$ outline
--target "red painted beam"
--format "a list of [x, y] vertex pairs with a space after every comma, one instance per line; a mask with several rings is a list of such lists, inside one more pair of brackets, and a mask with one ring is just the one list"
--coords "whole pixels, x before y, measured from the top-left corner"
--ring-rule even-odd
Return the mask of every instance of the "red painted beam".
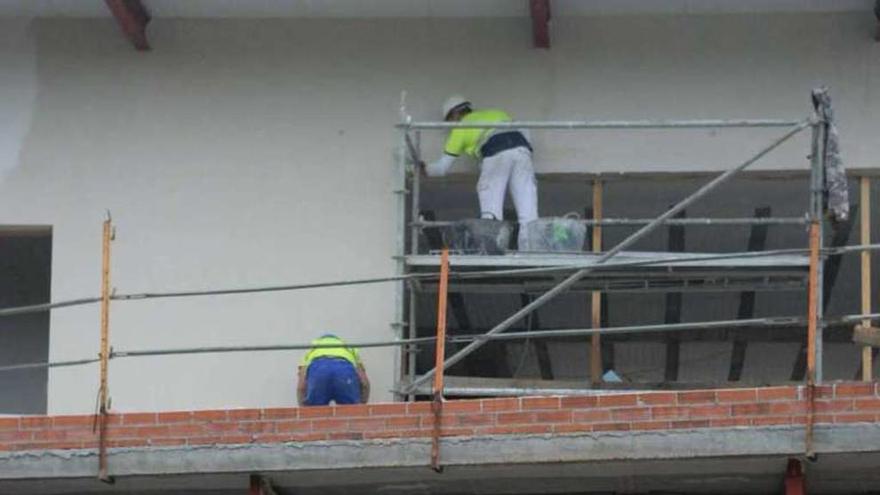
[[784, 480], [784, 495], [806, 495], [806, 491], [803, 471], [800, 461], [796, 459], [789, 459]]
[[146, 9], [140, 0], [105, 0], [105, 2], [120, 26], [123, 32], [137, 50], [142, 51], [150, 50], [146, 35], [146, 27], [150, 20], [150, 16]]
[[264, 495], [261, 486], [261, 479], [260, 475], [256, 474], [251, 474], [249, 478], [249, 486], [248, 495]]
[[550, 0], [529, 0], [532, 21], [534, 48], [550, 49], [550, 44], [549, 21], [551, 16], [550, 11]]

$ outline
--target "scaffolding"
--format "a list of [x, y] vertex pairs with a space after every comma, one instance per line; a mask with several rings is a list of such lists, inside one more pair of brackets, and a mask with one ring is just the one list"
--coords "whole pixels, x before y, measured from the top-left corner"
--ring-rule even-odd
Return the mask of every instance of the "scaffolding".
[[[524, 384], [518, 387], [493, 385], [476, 388], [454, 381], [447, 387], [443, 371], [491, 341], [591, 336], [591, 354], [597, 351], [598, 337], [603, 335], [716, 329], [720, 328], [806, 326], [807, 370], [807, 454], [812, 452], [813, 401], [816, 384], [822, 382], [823, 329], [830, 324], [869, 326], [871, 321], [880, 320], [880, 313], [871, 313], [870, 251], [880, 250], [880, 244], [870, 244], [869, 179], [861, 177], [861, 245], [824, 248], [822, 232], [826, 220], [827, 158], [830, 108], [822, 108], [814, 90], [814, 112], [803, 120], [710, 120], [518, 122], [484, 123], [413, 122], [402, 106], [395, 160], [395, 274], [391, 276], [315, 283], [125, 294], [111, 290], [109, 266], [114, 229], [109, 214], [103, 224], [101, 296], [0, 309], [0, 318], [96, 303], [101, 303], [100, 337], [98, 357], [0, 366], [0, 371], [78, 366], [99, 363], [100, 385], [96, 415], [100, 437], [99, 476], [109, 482], [106, 454], [106, 429], [109, 412], [108, 365], [112, 359], [190, 354], [303, 350], [321, 346], [308, 343], [115, 350], [110, 343], [109, 308], [111, 302], [272, 292], [385, 283], [394, 284], [392, 340], [346, 342], [353, 347], [396, 347], [397, 397], [434, 394], [434, 414], [441, 417], [443, 393], [458, 395], [588, 395], [596, 393], [615, 393], [614, 387], [598, 390]], [[422, 253], [418, 233], [449, 223], [420, 219], [420, 176], [413, 166], [419, 162], [421, 131], [457, 128], [575, 129], [615, 129], [782, 128], [784, 133], [740, 164], [720, 174], [655, 218], [604, 218], [601, 214], [601, 186], [594, 185], [594, 218], [581, 221], [593, 227], [592, 252], [564, 253], [516, 253], [494, 256]], [[596, 296], [614, 292], [771, 291], [807, 289], [809, 311], [804, 315], [612, 327], [604, 327], [597, 315]], [[804, 217], [718, 218], [676, 218], [678, 214], [807, 128], [811, 129], [809, 205]], [[809, 227], [809, 246], [805, 248], [729, 253], [643, 253], [626, 250], [662, 225], [803, 225]], [[483, 334], [446, 335], [445, 331], [446, 296], [448, 292], [526, 292], [537, 296]], [[828, 256], [861, 253], [861, 314], [830, 318], [823, 315], [823, 262]], [[593, 297], [592, 327], [507, 332], [516, 323], [557, 296], [567, 291], [585, 291]], [[438, 292], [437, 335], [425, 337], [417, 335], [417, 297], [426, 292]], [[610, 249], [602, 253], [600, 227], [635, 226], [640, 228]], [[437, 346], [435, 365], [429, 372], [416, 377], [414, 349], [431, 344]], [[866, 346], [862, 354], [862, 380], [871, 380], [873, 350]], [[445, 358], [446, 343], [465, 343], [465, 347]], [[439, 469], [439, 450], [433, 450], [432, 465]], [[441, 431], [436, 429], [434, 440], [436, 448]], [[592, 384], [596, 385], [596, 371], [591, 369]], [[433, 388], [425, 386], [433, 378]]]
[[[600, 328], [596, 303], [600, 294], [618, 291], [638, 292], [807, 290], [809, 305], [808, 315], [799, 321], [807, 326], [807, 383], [812, 384], [823, 381], [822, 356], [823, 351], [822, 278], [823, 262], [828, 253], [822, 246], [822, 231], [826, 216], [826, 139], [829, 122], [814, 96], [814, 112], [802, 120], [779, 119], [588, 121], [472, 123], [414, 121], [408, 114], [402, 97], [395, 166], [396, 230], [395, 255], [397, 274], [403, 277], [442, 267], [439, 254], [422, 251], [418, 236], [426, 229], [448, 226], [452, 222], [426, 221], [421, 216], [421, 178], [418, 170], [422, 132], [459, 128], [575, 130], [618, 129], [783, 128], [782, 134], [742, 163], [720, 174], [655, 218], [602, 218], [601, 213], [601, 182], [594, 180], [594, 200], [599, 195], [595, 218], [581, 221], [593, 227], [592, 252], [564, 253], [537, 253], [515, 252], [496, 256], [452, 254], [448, 265], [459, 270], [477, 270], [489, 274], [477, 280], [452, 280], [447, 290], [458, 292], [495, 293], [534, 293], [536, 297], [460, 350], [436, 362], [434, 368], [417, 377], [414, 349], [402, 347], [395, 360], [400, 374], [396, 390], [401, 397], [429, 393], [425, 387], [428, 380], [457, 363], [560, 294], [570, 291], [585, 291], [593, 294], [593, 332], [582, 331], [577, 335], [592, 335], [591, 356], [598, 356], [598, 335], [619, 332], [659, 331], [668, 332], [682, 329], [682, 323], [624, 328]], [[676, 218], [677, 214], [809, 127], [811, 131], [809, 159], [810, 199], [804, 217], [718, 218]], [[641, 253], [626, 250], [662, 225], [807, 225], [810, 242], [807, 249], [794, 252], [745, 252], [727, 255], [683, 253]], [[437, 283], [410, 280], [395, 283], [393, 330], [397, 340], [417, 340], [417, 300], [423, 293], [440, 291]], [[595, 236], [602, 226], [637, 226], [641, 228], [604, 253]], [[447, 391], [463, 395], [492, 395], [519, 391], [540, 392], [538, 388], [491, 387], [479, 389], [460, 387]], [[736, 321], [685, 323], [685, 328], [696, 329], [737, 325]], [[591, 360], [593, 385], [601, 380], [596, 371], [597, 365]], [[774, 317], [750, 322], [773, 325]], [[871, 304], [863, 305], [863, 313], [869, 313]]]
[[[398, 144], [395, 155], [396, 238], [395, 249], [396, 273], [390, 276], [311, 283], [140, 293], [118, 293], [109, 290], [109, 270], [102, 266], [102, 296], [0, 309], [0, 318], [97, 303], [102, 305], [102, 340], [98, 356], [72, 360], [23, 363], [0, 366], [0, 372], [29, 369], [69, 367], [100, 363], [105, 376], [108, 361], [121, 358], [210, 353], [255, 352], [310, 349], [314, 346], [307, 342], [271, 345], [244, 345], [141, 349], [113, 349], [104, 312], [111, 302], [247, 294], [388, 283], [394, 284], [392, 339], [348, 343], [356, 347], [395, 347], [398, 398], [419, 391], [438, 368], [446, 369], [489, 341], [591, 336], [618, 334], [675, 331], [743, 326], [772, 327], [800, 325], [808, 326], [809, 381], [822, 381], [822, 329], [829, 324], [869, 326], [880, 314], [871, 312], [870, 251], [880, 250], [880, 244], [870, 244], [869, 207], [861, 208], [861, 245], [823, 247], [821, 231], [826, 215], [825, 201], [826, 135], [830, 124], [822, 107], [814, 102], [814, 111], [807, 119], [613, 121], [605, 122], [582, 121], [481, 123], [413, 122], [402, 105]], [[606, 252], [599, 252], [594, 228], [593, 252], [565, 253], [514, 253], [501, 256], [470, 256], [454, 254], [449, 256], [448, 291], [458, 292], [526, 292], [539, 296], [484, 334], [418, 337], [416, 333], [416, 300], [420, 293], [439, 291], [441, 256], [420, 252], [419, 231], [448, 224], [419, 219], [420, 174], [413, 173], [413, 164], [419, 160], [420, 133], [425, 130], [442, 130], [456, 127], [559, 129], [620, 129], [783, 128], [786, 132], [745, 161], [718, 176], [656, 218], [597, 218], [581, 220], [589, 226], [641, 226], [637, 231]], [[690, 291], [799, 290], [808, 289], [811, 310], [805, 315], [668, 324], [603, 327], [593, 311], [592, 327], [518, 332], [506, 332], [513, 324], [564, 291], [585, 291], [593, 295], [617, 292], [685, 292]], [[717, 218], [676, 218], [677, 214], [808, 127], [812, 130], [810, 145], [810, 200], [805, 217]], [[802, 248], [717, 254], [703, 253], [642, 253], [625, 250], [662, 225], [807, 225], [810, 229], [810, 247]], [[822, 262], [826, 257], [859, 252], [862, 260], [861, 314], [827, 318], [822, 316]], [[415, 377], [414, 349], [439, 342], [469, 344], [423, 376]], [[872, 348], [865, 346], [862, 355], [862, 380], [871, 380]], [[869, 178], [860, 177], [861, 204], [868, 205], [870, 192]], [[108, 257], [113, 227], [107, 214], [103, 246]], [[602, 188], [594, 189], [594, 203]]]

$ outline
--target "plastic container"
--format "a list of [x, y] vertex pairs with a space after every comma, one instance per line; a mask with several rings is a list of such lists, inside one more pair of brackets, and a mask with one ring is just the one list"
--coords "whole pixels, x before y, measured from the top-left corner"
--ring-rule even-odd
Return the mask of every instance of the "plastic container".
[[586, 233], [586, 226], [577, 214], [572, 213], [562, 217], [550, 217], [538, 219], [520, 226], [521, 229], [525, 229], [525, 235], [519, 235], [520, 241], [525, 246], [519, 246], [519, 251], [546, 252], [582, 252]]
[[508, 222], [490, 219], [467, 219], [454, 222], [453, 225], [441, 228], [444, 242], [451, 250], [467, 254], [490, 255], [500, 255], [505, 253], [509, 248], [512, 230], [512, 225]]

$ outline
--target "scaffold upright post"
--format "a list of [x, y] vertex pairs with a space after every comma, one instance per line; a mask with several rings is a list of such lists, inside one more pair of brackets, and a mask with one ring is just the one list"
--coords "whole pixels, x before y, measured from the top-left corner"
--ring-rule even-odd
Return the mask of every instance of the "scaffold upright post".
[[825, 258], [823, 254], [824, 188], [824, 123], [818, 113], [812, 121], [811, 144], [810, 204], [809, 212], [810, 224], [809, 228], [810, 250], [810, 292], [809, 307], [807, 358], [808, 380], [815, 384], [823, 382], [823, 298], [823, 268]]
[[110, 278], [111, 241], [113, 240], [113, 232], [112, 219], [108, 210], [107, 217], [102, 226], [101, 304], [100, 309], [100, 323], [99, 406], [97, 421], [99, 440], [99, 469], [98, 478], [105, 482], [113, 482], [108, 472], [106, 445], [107, 441], [107, 429], [109, 410], [108, 373], [110, 352], [109, 335]]
[[[405, 261], [406, 212], [407, 186], [406, 129], [400, 128], [399, 133], [399, 140], [394, 153], [394, 160], [395, 164], [393, 182], [394, 186], [394, 260], [396, 276], [403, 276], [406, 270]], [[401, 280], [394, 282], [393, 311], [392, 334], [395, 339], [402, 339], [405, 315], [405, 281]], [[399, 380], [405, 376], [406, 350], [402, 347], [394, 352], [393, 363], [393, 368]], [[407, 118], [405, 102], [407, 93], [403, 90], [400, 101], [400, 115], [401, 123], [406, 122]], [[398, 401], [404, 398], [399, 394], [395, 393], [395, 400]]]
[[449, 253], [448, 248], [444, 246], [441, 256], [440, 278], [438, 294], [437, 325], [435, 351], [435, 367], [439, 370], [434, 376], [432, 410], [434, 417], [431, 456], [431, 466], [437, 472], [442, 472], [442, 467], [440, 461], [440, 438], [442, 430], [444, 378], [443, 363], [445, 359], [447, 300], [449, 270]]
[[813, 444], [814, 436], [815, 402], [816, 384], [823, 381], [823, 308], [823, 258], [822, 254], [824, 207], [824, 152], [823, 139], [824, 121], [817, 110], [811, 122], [811, 144], [810, 155], [811, 171], [810, 175], [809, 236], [810, 263], [809, 268], [807, 329], [807, 371], [805, 393], [807, 412], [805, 431], [805, 454], [808, 459], [815, 456]]
[[[421, 211], [420, 206], [421, 199], [420, 190], [421, 175], [420, 164], [416, 163], [421, 155], [421, 131], [416, 131], [414, 140], [407, 143], [408, 147], [412, 146], [411, 150], [413, 165], [411, 169], [411, 205], [410, 218], [411, 222], [410, 237], [410, 253], [416, 256], [419, 252], [419, 238], [420, 228], [417, 223], [420, 218]], [[418, 292], [411, 282], [408, 286], [408, 317], [409, 321], [408, 338], [412, 340], [417, 337], [418, 311], [417, 301]], [[415, 379], [417, 349], [413, 347], [406, 347], [400, 350], [405, 361], [407, 381], [411, 382]], [[410, 402], [416, 398], [411, 393], [407, 398]]]
[[[862, 245], [870, 244], [871, 235], [870, 230], [871, 204], [870, 196], [871, 178], [863, 175], [859, 178], [860, 186], [860, 233], [861, 237], [860, 241]], [[861, 313], [866, 314], [872, 313], [871, 261], [871, 251], [865, 250], [860, 253], [861, 271]], [[861, 376], [862, 381], [873, 381], [873, 348], [865, 345], [862, 349]], [[861, 321], [862, 326], [869, 327], [871, 323], [868, 319]]]
[[[601, 348], [601, 334], [593, 334], [590, 341], [590, 370], [591, 381], [594, 387], [601, 383], [603, 367]], [[599, 221], [603, 220], [603, 182], [597, 178], [592, 185], [593, 219]], [[602, 327], [601, 301], [602, 295], [600, 291], [592, 291], [591, 296], [591, 328], [598, 328]], [[594, 225], [592, 233], [591, 245], [593, 253], [601, 253], [602, 247], [602, 225]]]

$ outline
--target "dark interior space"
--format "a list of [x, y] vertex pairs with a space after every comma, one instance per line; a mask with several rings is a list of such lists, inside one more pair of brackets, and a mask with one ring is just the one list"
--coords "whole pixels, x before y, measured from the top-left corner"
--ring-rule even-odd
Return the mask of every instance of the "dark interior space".
[[[50, 296], [52, 245], [51, 227], [0, 227], [0, 308], [24, 306], [49, 302]], [[49, 312], [33, 313], [0, 317], [0, 366], [47, 361], [49, 356]], [[0, 370], [0, 414], [45, 414], [47, 407], [47, 369]]]
[[[714, 385], [737, 383], [744, 385], [775, 384], [803, 380], [805, 327], [695, 330], [609, 336], [602, 339], [602, 367], [639, 386]], [[616, 292], [603, 294], [602, 327], [806, 315], [806, 289], [797, 287], [784, 290], [729, 290], [673, 292]], [[448, 371], [450, 375], [495, 378], [575, 380], [589, 378], [589, 337], [491, 342]], [[804, 224], [781, 225], [707, 225], [663, 226], [629, 250], [633, 251], [716, 253], [807, 248], [807, 233]], [[689, 218], [776, 217], [804, 217], [808, 207], [808, 177], [791, 175], [785, 177], [747, 176], [737, 178], [689, 208], [683, 215]], [[617, 176], [603, 181], [603, 212], [605, 218], [653, 218], [706, 183], [708, 177], [666, 175], [659, 177]], [[450, 335], [485, 332], [541, 293], [450, 293], [448, 323]], [[824, 267], [825, 315], [860, 314], [860, 264], [858, 254], [829, 257]], [[472, 181], [462, 178], [423, 183], [421, 209], [423, 217], [448, 220], [473, 217], [478, 209]], [[592, 216], [592, 176], [558, 178], [544, 177], [539, 182], [540, 216], [561, 216], [573, 211], [586, 219]], [[589, 291], [564, 293], [515, 326], [510, 331], [590, 328], [591, 300]], [[852, 325], [836, 325], [825, 329], [824, 379], [855, 379], [860, 368], [860, 347], [851, 342]], [[848, 223], [825, 227], [825, 246], [859, 244], [859, 194], [857, 178], [850, 181], [851, 218]], [[436, 323], [436, 293], [427, 293], [417, 299], [418, 335], [434, 335]], [[603, 249], [608, 249], [639, 228], [631, 226], [607, 226], [603, 228]], [[426, 345], [417, 356], [417, 374], [433, 367], [433, 349]], [[425, 229], [419, 241], [423, 254], [439, 248], [437, 236]], [[877, 239], [880, 228], [877, 215], [872, 215], [872, 238]], [[877, 285], [880, 272], [875, 262], [872, 272], [873, 286]], [[590, 251], [589, 229], [583, 250]], [[508, 219], [516, 219], [511, 206]]]

